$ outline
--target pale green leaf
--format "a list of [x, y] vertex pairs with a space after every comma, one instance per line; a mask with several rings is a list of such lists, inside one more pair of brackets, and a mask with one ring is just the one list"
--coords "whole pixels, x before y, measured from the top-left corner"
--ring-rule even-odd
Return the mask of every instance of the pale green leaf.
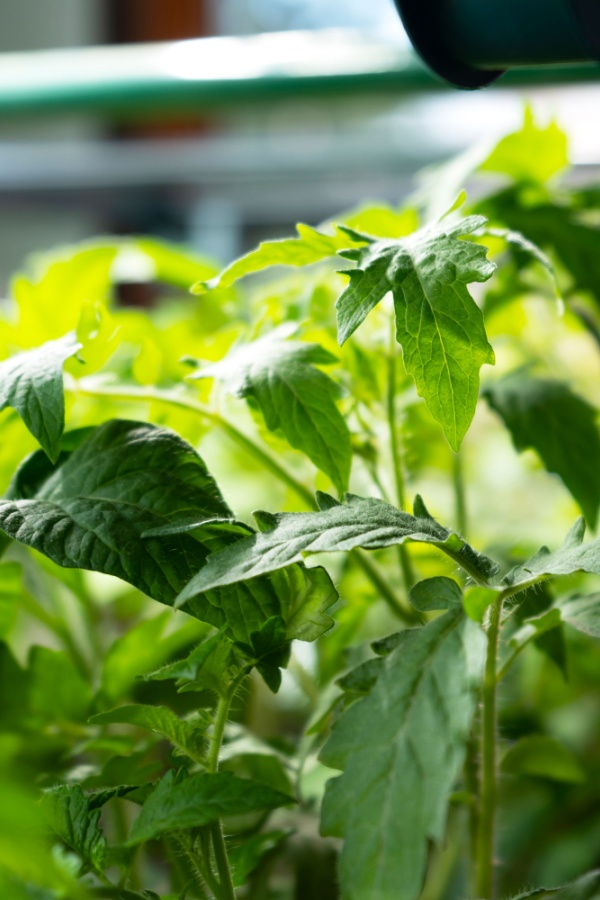
[[200, 774], [179, 778], [170, 771], [159, 783], [144, 805], [131, 830], [128, 844], [135, 844], [156, 838], [166, 832], [198, 827], [209, 824], [222, 817], [284, 806], [294, 802], [291, 798], [264, 785], [245, 779], [238, 778], [229, 773]]
[[558, 474], [579, 505], [591, 526], [595, 528], [600, 502], [600, 469], [595, 462], [600, 456], [600, 434], [597, 424], [598, 411], [586, 401], [573, 392], [567, 384], [551, 379], [533, 378], [521, 372], [507, 376], [484, 390], [483, 395], [491, 407], [500, 415], [511, 435], [516, 449], [520, 452], [528, 448], [534, 448], [548, 471]]
[[66, 360], [75, 355], [81, 346], [73, 332], [63, 337], [46, 343], [37, 348], [25, 351], [0, 362], [0, 410], [11, 407], [17, 411], [30, 431], [53, 462], [58, 458], [64, 426], [64, 408], [63, 367]]
[[552, 576], [568, 575], [581, 571], [593, 574], [600, 574], [600, 538], [583, 545], [583, 539], [585, 532], [585, 520], [579, 519], [569, 533], [562, 547], [551, 553], [547, 547], [543, 547], [525, 563], [512, 569], [503, 579], [503, 584], [517, 592], [527, 587]]
[[31, 712], [43, 721], [61, 724], [85, 722], [91, 706], [93, 690], [66, 653], [39, 646], [31, 649], [28, 662], [30, 685], [29, 699]]
[[487, 158], [479, 167], [480, 171], [504, 173], [517, 181], [544, 182], [568, 166], [568, 143], [566, 135], [553, 120], [545, 127], [541, 127], [536, 124], [531, 107], [526, 107], [523, 128], [502, 138]]
[[416, 900], [421, 890], [429, 840], [443, 840], [447, 804], [464, 757], [465, 744], [476, 705], [476, 693], [483, 669], [486, 641], [480, 629], [456, 608], [422, 628], [405, 630], [399, 637], [396, 648], [385, 658], [370, 693], [351, 706], [334, 725], [332, 733], [320, 756], [325, 764], [344, 773], [328, 783], [322, 813], [322, 833], [346, 839], [339, 864], [343, 900]]
[[366, 247], [341, 251], [342, 256], [356, 261], [357, 265], [350, 273], [350, 283], [337, 302], [339, 342], [344, 343], [361, 324], [372, 309], [391, 291], [393, 295], [396, 320], [396, 337], [403, 350], [404, 363], [433, 416], [441, 425], [453, 449], [457, 450], [472, 420], [479, 391], [479, 370], [484, 363], [494, 364], [494, 353], [487, 339], [481, 311], [467, 290], [468, 283], [488, 281], [496, 266], [486, 259], [486, 247], [459, 238], [480, 229], [486, 221], [480, 216], [471, 216], [456, 222], [443, 222], [424, 228], [405, 238], [397, 240], [375, 240], [347, 229], [350, 240], [368, 241]]
[[340, 493], [347, 489], [352, 455], [349, 430], [335, 403], [340, 392], [338, 386], [314, 365], [326, 365], [336, 361], [335, 357], [316, 344], [285, 340], [286, 331], [277, 330], [252, 343], [235, 347], [226, 358], [217, 363], [204, 367], [189, 378], [216, 378], [224, 382], [226, 389], [235, 395], [253, 400], [258, 406], [270, 431], [280, 430], [290, 445], [308, 456], [310, 460], [330, 478]]
[[357, 547], [374, 550], [410, 541], [432, 544], [446, 553], [477, 579], [486, 580], [496, 575], [497, 567], [490, 559], [479, 554], [459, 537], [437, 523], [428, 513], [421, 501], [415, 503], [415, 517], [382, 500], [347, 495], [346, 502], [341, 505], [329, 497], [319, 512], [267, 514], [270, 529], [241, 540], [219, 552], [211, 555], [206, 565], [183, 590], [176, 602], [180, 604], [209, 589], [232, 584], [276, 571], [302, 559], [303, 554], [351, 550]]
[[275, 266], [286, 266], [301, 267], [313, 264], [329, 257], [334, 257], [338, 250], [347, 245], [347, 239], [338, 233], [332, 235], [323, 233], [305, 224], [297, 224], [298, 237], [264, 242], [256, 249], [232, 263], [217, 276], [207, 281], [201, 281], [193, 287], [193, 292], [200, 294], [210, 289], [228, 287], [244, 276]]
[[514, 775], [518, 775], [545, 778], [554, 781], [578, 784], [586, 781], [586, 775], [579, 762], [573, 753], [553, 738], [543, 735], [530, 735], [519, 740], [509, 749], [503, 757], [501, 766], [503, 771]]
[[92, 808], [80, 785], [62, 785], [45, 792], [42, 798], [42, 812], [49, 829], [80, 857], [87, 867], [102, 873], [106, 854], [106, 839], [99, 825], [101, 810]]
[[167, 739], [176, 747], [196, 762], [203, 762], [205, 739], [199, 730], [193, 723], [182, 720], [166, 707], [140, 704], [133, 704], [124, 706], [92, 716], [89, 721], [93, 724], [131, 724], [159, 734]]
[[562, 600], [558, 600], [555, 608], [559, 610], [562, 620], [578, 630], [596, 638], [600, 638], [600, 594], [596, 593], [584, 596], [575, 595]]

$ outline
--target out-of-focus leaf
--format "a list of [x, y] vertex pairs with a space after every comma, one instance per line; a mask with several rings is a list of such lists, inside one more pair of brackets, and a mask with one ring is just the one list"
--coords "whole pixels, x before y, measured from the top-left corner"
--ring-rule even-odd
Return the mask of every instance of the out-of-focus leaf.
[[585, 522], [581, 517], [569, 532], [562, 547], [552, 553], [545, 545], [525, 563], [512, 569], [504, 578], [502, 583], [510, 588], [522, 590], [552, 576], [567, 575], [581, 571], [600, 575], [600, 538], [583, 545], [583, 539], [585, 532]]
[[456, 606], [460, 607], [462, 600], [462, 591], [457, 582], [450, 578], [442, 576], [436, 576], [419, 582], [410, 589], [409, 596], [410, 603], [418, 610], [423, 612], [447, 609]]
[[198, 827], [209, 824], [222, 817], [284, 806], [294, 802], [291, 798], [260, 784], [225, 773], [192, 775], [186, 778], [177, 777], [170, 771], [160, 782], [144, 805], [131, 830], [129, 844], [135, 844], [155, 838], [168, 831]]
[[600, 594], [596, 593], [590, 595], [582, 596], [576, 595], [557, 601], [556, 607], [560, 612], [562, 620], [576, 629], [594, 637], [600, 638]]
[[229, 850], [228, 855], [233, 875], [234, 887], [241, 887], [245, 885], [249, 877], [260, 864], [264, 857], [279, 846], [287, 836], [287, 831], [271, 831], [264, 833], [256, 834]]
[[498, 172], [507, 175], [516, 181], [533, 182], [544, 182], [565, 169], [569, 165], [567, 136], [553, 120], [545, 127], [538, 126], [535, 122], [532, 109], [527, 106], [522, 128], [517, 131], [502, 138], [487, 158], [478, 166], [481, 172]]
[[166, 707], [140, 704], [134, 704], [121, 707], [92, 716], [90, 720], [91, 724], [131, 724], [159, 734], [167, 739], [176, 747], [196, 762], [204, 762], [204, 737], [193, 723], [182, 720]]
[[91, 809], [80, 785], [75, 785], [64, 785], [48, 790], [42, 797], [42, 812], [49, 829], [80, 857], [87, 867], [97, 872], [103, 872], [106, 850], [106, 839], [99, 825], [100, 809]]
[[511, 435], [516, 449], [520, 452], [528, 448], [534, 448], [549, 472], [557, 473], [578, 503], [591, 526], [595, 528], [600, 502], [600, 471], [594, 460], [600, 457], [600, 434], [597, 424], [598, 412], [586, 401], [574, 393], [567, 384], [554, 380], [531, 377], [522, 372], [511, 374], [487, 388], [483, 394], [491, 407], [500, 415]]
[[82, 723], [86, 720], [92, 701], [91, 687], [65, 653], [51, 650], [45, 647], [37, 646], [32, 649], [29, 656], [30, 694], [30, 708], [32, 713], [44, 721], [56, 723]]
[[583, 783], [586, 779], [585, 772], [574, 754], [553, 738], [543, 735], [532, 735], [521, 739], [509, 749], [502, 759], [502, 770], [511, 774], [545, 778], [555, 781], [570, 783]]
[[11, 631], [15, 623], [19, 606], [23, 592], [22, 575], [21, 565], [13, 562], [8, 562], [0, 564], [0, 640], [4, 639]]
[[440, 841], [443, 836], [448, 799], [461, 764], [484, 663], [485, 639], [479, 628], [455, 608], [424, 627], [401, 632], [394, 648], [386, 657], [370, 692], [347, 709], [336, 723], [320, 757], [331, 768], [342, 769], [344, 774], [329, 782], [322, 811], [322, 833], [345, 838], [340, 864], [342, 895], [349, 900], [381, 900], [384, 896], [400, 900], [414, 900], [421, 890], [429, 839]]

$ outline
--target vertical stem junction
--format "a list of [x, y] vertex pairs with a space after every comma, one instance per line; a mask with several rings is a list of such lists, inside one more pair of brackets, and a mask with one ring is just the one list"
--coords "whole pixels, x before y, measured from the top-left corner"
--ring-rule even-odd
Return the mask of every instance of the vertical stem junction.
[[490, 618], [487, 633], [487, 653], [485, 665], [482, 697], [483, 701], [482, 726], [482, 769], [481, 792], [479, 815], [479, 831], [477, 853], [477, 897], [483, 900], [493, 900], [494, 831], [496, 800], [496, 742], [497, 720], [496, 702], [497, 680], [497, 658], [503, 598], [502, 593], [491, 607]]

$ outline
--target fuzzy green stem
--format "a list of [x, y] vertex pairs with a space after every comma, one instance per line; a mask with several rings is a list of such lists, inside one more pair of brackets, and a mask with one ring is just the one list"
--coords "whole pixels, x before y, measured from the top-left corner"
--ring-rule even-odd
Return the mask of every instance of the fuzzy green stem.
[[494, 830], [497, 788], [496, 783], [496, 742], [497, 720], [496, 703], [497, 681], [497, 661], [500, 627], [504, 596], [501, 593], [491, 607], [489, 625], [487, 631], [487, 652], [485, 665], [482, 697], [483, 703], [482, 734], [482, 769], [481, 796], [479, 814], [479, 835], [477, 853], [477, 896], [486, 900], [493, 900]]
[[[396, 347], [394, 327], [392, 322], [391, 336], [388, 360], [388, 373], [386, 403], [391, 455], [397, 506], [401, 509], [406, 509], [405, 484], [403, 469], [402, 453], [398, 437], [398, 425], [396, 409]], [[406, 544], [400, 544], [398, 548], [398, 557], [405, 588], [407, 593], [416, 581], [414, 572]]]
[[454, 453], [452, 465], [452, 479], [454, 491], [455, 505], [455, 517], [457, 529], [460, 535], [465, 538], [467, 537], [468, 524], [466, 496], [463, 473], [462, 459], [459, 453]]

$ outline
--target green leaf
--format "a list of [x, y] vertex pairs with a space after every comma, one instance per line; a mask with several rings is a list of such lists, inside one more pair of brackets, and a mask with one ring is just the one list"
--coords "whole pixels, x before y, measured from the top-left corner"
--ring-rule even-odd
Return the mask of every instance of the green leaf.
[[281, 844], [288, 834], [284, 831], [271, 831], [254, 835], [250, 837], [242, 843], [230, 849], [228, 854], [233, 876], [234, 887], [241, 887], [245, 885], [250, 875], [260, 864], [263, 858]]
[[385, 659], [369, 695], [353, 704], [337, 721], [320, 757], [327, 766], [343, 770], [343, 775], [329, 782], [322, 810], [322, 833], [346, 839], [339, 863], [343, 900], [376, 900], [392, 897], [396, 900], [414, 900], [419, 896], [427, 857], [427, 840], [442, 841], [448, 800], [464, 757], [465, 744], [476, 705], [476, 693], [484, 666], [485, 638], [478, 627], [455, 608], [424, 627], [401, 632], [396, 648]]
[[600, 502], [600, 471], [594, 460], [600, 457], [600, 433], [597, 426], [597, 410], [571, 390], [567, 384], [550, 379], [532, 378], [519, 371], [502, 379], [482, 392], [491, 407], [500, 415], [511, 434], [516, 449], [520, 452], [532, 447], [538, 454], [547, 470], [558, 474], [579, 505], [591, 526], [595, 528]]
[[341, 255], [357, 261], [357, 267], [350, 274], [350, 284], [337, 301], [339, 342], [344, 343], [390, 290], [393, 294], [396, 319], [396, 337], [402, 348], [406, 369], [415, 380], [417, 391], [443, 429], [453, 449], [457, 451], [474, 415], [479, 389], [479, 370], [484, 363], [494, 364], [494, 353], [487, 339], [481, 311], [468, 292], [467, 284], [489, 280], [496, 266], [486, 259], [486, 248], [471, 241], [458, 239], [481, 228], [485, 221], [482, 217], [472, 216], [454, 223], [444, 221], [420, 230], [401, 240], [375, 240], [348, 230], [350, 239], [369, 241], [364, 248], [341, 251]]
[[50, 341], [37, 348], [25, 351], [0, 362], [0, 411], [10, 406], [17, 411], [30, 431], [53, 462], [58, 458], [64, 426], [63, 366], [66, 360], [75, 355], [82, 345], [78, 342], [74, 333], [70, 333], [59, 339]]
[[250, 644], [239, 643], [236, 645], [253, 663], [271, 690], [276, 694], [279, 689], [282, 678], [280, 669], [287, 666], [290, 655], [290, 644], [287, 639], [286, 624], [282, 617], [274, 616], [267, 620], [260, 630], [250, 634]]
[[329, 505], [330, 497], [319, 512], [299, 513], [281, 513], [267, 517], [272, 526], [269, 530], [241, 540], [210, 556], [206, 565], [188, 584], [178, 598], [177, 603], [182, 603], [209, 589], [242, 581], [275, 571], [302, 559], [303, 554], [323, 552], [346, 551], [359, 547], [372, 550], [403, 543], [407, 540], [432, 544], [448, 554], [468, 572], [478, 578], [485, 580], [493, 576], [497, 570], [496, 564], [486, 557], [479, 554], [459, 537], [437, 523], [429, 514], [421, 501], [415, 503], [416, 516], [412, 516], [379, 499], [347, 495], [346, 503]]
[[540, 127], [535, 123], [532, 110], [528, 105], [525, 111], [524, 123], [521, 129], [501, 139], [489, 156], [479, 167], [482, 172], [499, 172], [505, 174], [517, 181], [544, 182], [568, 166], [568, 143], [566, 135], [553, 120], [545, 127]]
[[195, 647], [186, 658], [167, 665], [149, 674], [144, 676], [145, 680], [161, 681], [175, 679], [181, 687], [185, 684], [201, 691], [207, 688], [221, 694], [226, 690], [230, 680], [227, 673], [235, 665], [235, 657], [232, 644], [218, 633]]
[[522, 590], [551, 576], [569, 575], [581, 571], [593, 574], [600, 574], [600, 538], [583, 545], [583, 539], [585, 532], [585, 521], [581, 517], [570, 530], [562, 547], [551, 553], [545, 545], [525, 563], [512, 569], [503, 579], [503, 584], [512, 589]]
[[45, 821], [52, 832], [56, 835], [82, 859], [86, 866], [97, 872], [103, 872], [106, 850], [106, 840], [99, 824], [101, 809], [92, 809], [80, 785], [62, 785], [45, 792], [42, 798], [42, 809]]
[[186, 534], [144, 539], [142, 534], [152, 528], [191, 515], [200, 519], [231, 514], [201, 459], [190, 446], [172, 432], [152, 425], [114, 419], [99, 427], [39, 484], [33, 498], [0, 500], [0, 527], [13, 538], [43, 553], [56, 563], [64, 567], [89, 569], [120, 577], [162, 603], [170, 603], [181, 588], [202, 564], [207, 552], [201, 544]]
[[465, 591], [463, 599], [463, 603], [465, 611], [472, 620], [479, 623], [483, 622], [486, 611], [498, 597], [498, 592], [491, 589], [480, 586], [474, 586]]
[[16, 622], [18, 610], [23, 596], [22, 571], [19, 563], [8, 562], [0, 564], [0, 640], [6, 638], [12, 630]]
[[170, 771], [159, 783], [144, 805], [131, 830], [129, 841], [130, 845], [153, 839], [168, 831], [199, 827], [213, 822], [222, 817], [284, 806], [294, 802], [291, 798], [263, 785], [244, 779], [237, 778], [229, 773], [199, 774], [184, 778], [177, 777]]
[[419, 582], [410, 589], [409, 596], [409, 601], [417, 610], [424, 612], [448, 609], [462, 604], [462, 592], [460, 586], [453, 579], [443, 576], [436, 576]]
[[547, 889], [542, 887], [519, 895], [512, 900], [526, 900], [531, 897], [536, 897], [540, 900], [581, 900], [597, 900], [600, 895], [600, 870], [588, 874], [570, 884], [560, 887]]
[[575, 755], [552, 737], [541, 735], [531, 735], [521, 739], [509, 749], [502, 759], [501, 767], [503, 771], [515, 775], [530, 776], [544, 778], [559, 782], [579, 784], [586, 781], [586, 775]]
[[585, 596], [575, 595], [556, 602], [556, 607], [560, 612], [562, 620], [578, 630], [593, 637], [600, 638], [600, 593]]
[[204, 758], [204, 737], [193, 723], [183, 721], [169, 709], [165, 707], [140, 704], [133, 704], [124, 706], [92, 716], [89, 720], [91, 724], [113, 724], [117, 723], [134, 725], [159, 734], [166, 738], [176, 747], [196, 762], [202, 762]]
[[264, 242], [255, 250], [237, 260], [225, 269], [217, 276], [208, 281], [202, 281], [192, 287], [193, 292], [199, 294], [211, 289], [227, 287], [244, 276], [275, 266], [284, 266], [303, 267], [333, 256], [348, 243], [346, 238], [340, 234], [328, 235], [303, 224], [297, 224], [298, 237]]
[[314, 366], [334, 363], [337, 359], [317, 344], [282, 339], [289, 333], [286, 329], [278, 329], [252, 343], [236, 347], [224, 360], [198, 370], [191, 378], [216, 378], [223, 381], [227, 390], [237, 396], [253, 400], [258, 406], [270, 431], [280, 430], [292, 447], [304, 453], [322, 471], [329, 476], [340, 493], [347, 489], [352, 455], [349, 430], [334, 401], [339, 395], [339, 388], [329, 377]]
[[338, 593], [327, 571], [321, 566], [309, 568], [303, 565], [293, 565], [272, 573], [271, 580], [277, 595], [285, 598], [286, 620], [286, 631], [288, 640], [299, 640], [311, 642], [332, 628], [335, 620], [326, 612], [337, 602]]
[[66, 653], [51, 650], [40, 646], [31, 648], [28, 664], [30, 679], [30, 708], [35, 715], [48, 722], [64, 724], [69, 723], [85, 722], [91, 706], [92, 698], [91, 688]]

